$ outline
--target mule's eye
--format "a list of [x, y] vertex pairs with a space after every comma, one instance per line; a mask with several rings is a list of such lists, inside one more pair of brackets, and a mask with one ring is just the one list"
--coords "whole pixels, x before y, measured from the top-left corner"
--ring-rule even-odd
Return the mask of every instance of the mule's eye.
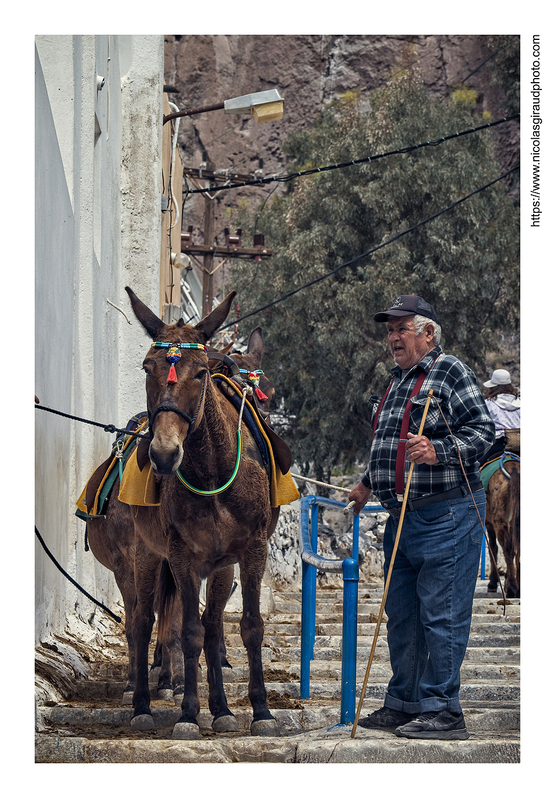
[[204, 379], [206, 374], [207, 374], [207, 369], [203, 368], [195, 375], [195, 379], [199, 380], [203, 380]]

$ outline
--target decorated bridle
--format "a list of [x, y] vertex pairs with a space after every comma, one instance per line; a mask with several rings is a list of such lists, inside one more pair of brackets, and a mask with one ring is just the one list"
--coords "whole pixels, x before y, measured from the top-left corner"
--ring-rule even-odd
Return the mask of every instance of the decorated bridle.
[[[171, 364], [167, 379], [167, 384], [172, 384], [177, 383], [177, 376], [175, 368], [175, 364], [181, 357], [180, 349], [188, 349], [201, 350], [207, 353], [207, 348], [204, 344], [178, 342], [174, 343], [164, 342], [152, 342], [153, 348], [167, 348], [166, 358]], [[203, 402], [208, 380], [208, 370], [205, 375], [204, 383], [200, 399], [197, 407], [193, 416], [191, 417], [175, 405], [159, 405], [149, 416], [149, 428], [152, 433], [154, 420], [158, 413], [166, 411], [171, 411], [181, 416], [188, 422], [189, 426], [185, 440], [189, 437]]]
[[180, 360], [181, 356], [180, 349], [190, 349], [201, 350], [206, 353], [208, 349], [206, 345], [195, 343], [184, 343], [178, 342], [174, 343], [164, 342], [153, 342], [152, 345], [155, 348], [167, 348], [168, 350], [166, 358], [171, 364], [167, 379], [167, 384], [177, 383], [177, 376], [174, 364]]
[[259, 389], [260, 376], [264, 375], [264, 372], [260, 369], [251, 371], [244, 369], [239, 368], [239, 374], [246, 374], [249, 381], [253, 383], [256, 395], [261, 401], [265, 401], [268, 397], [264, 394], [260, 388]]

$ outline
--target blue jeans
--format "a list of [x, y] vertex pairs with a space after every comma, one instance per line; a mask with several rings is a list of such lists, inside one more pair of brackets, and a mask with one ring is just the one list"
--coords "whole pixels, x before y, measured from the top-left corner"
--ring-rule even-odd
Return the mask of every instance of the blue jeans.
[[[393, 568], [385, 609], [388, 618], [387, 633], [393, 675], [387, 687], [385, 706], [408, 713], [448, 710], [456, 713], [461, 712], [459, 700], [460, 670], [467, 646], [471, 622], [473, 600], [479, 568], [486, 503], [485, 491], [479, 490], [474, 495], [480, 518], [470, 496], [428, 505], [420, 509], [406, 512]], [[387, 576], [399, 519], [390, 517], [386, 525], [384, 538], [385, 572]]]

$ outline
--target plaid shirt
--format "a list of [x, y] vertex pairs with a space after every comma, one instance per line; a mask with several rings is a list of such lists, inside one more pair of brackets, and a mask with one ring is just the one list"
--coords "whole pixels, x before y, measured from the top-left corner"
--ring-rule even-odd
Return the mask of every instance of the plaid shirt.
[[[431, 440], [439, 462], [434, 465], [415, 465], [410, 482], [409, 499], [447, 491], [460, 485], [466, 484], [459, 459], [459, 452], [470, 484], [480, 483], [479, 458], [488, 451], [495, 439], [495, 429], [473, 372], [456, 357], [444, 353], [439, 344], [403, 377], [400, 367], [396, 366], [392, 372], [394, 379], [380, 413], [371, 448], [368, 466], [361, 481], [378, 496], [380, 502], [388, 504], [397, 498], [395, 487], [395, 469], [402, 417], [419, 374], [424, 370], [427, 375], [418, 393], [411, 401], [409, 432], [418, 434], [429, 389], [434, 390], [422, 434]], [[438, 401], [453, 435], [449, 432], [438, 406]], [[405, 459], [405, 485], [410, 465]], [[375, 401], [372, 414], [372, 424], [378, 408]]]

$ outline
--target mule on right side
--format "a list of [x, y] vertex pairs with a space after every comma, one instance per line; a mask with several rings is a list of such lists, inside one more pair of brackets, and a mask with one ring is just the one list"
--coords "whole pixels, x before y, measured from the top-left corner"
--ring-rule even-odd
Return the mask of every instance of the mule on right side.
[[[502, 550], [506, 565], [505, 594], [507, 598], [520, 598], [520, 462], [513, 460], [505, 462], [491, 477], [487, 488], [486, 529], [488, 534], [489, 546], [492, 559], [490, 578], [487, 588], [489, 592], [496, 592], [498, 581], [497, 559], [498, 543]], [[507, 471], [508, 477], [503, 472], [503, 468]]]

